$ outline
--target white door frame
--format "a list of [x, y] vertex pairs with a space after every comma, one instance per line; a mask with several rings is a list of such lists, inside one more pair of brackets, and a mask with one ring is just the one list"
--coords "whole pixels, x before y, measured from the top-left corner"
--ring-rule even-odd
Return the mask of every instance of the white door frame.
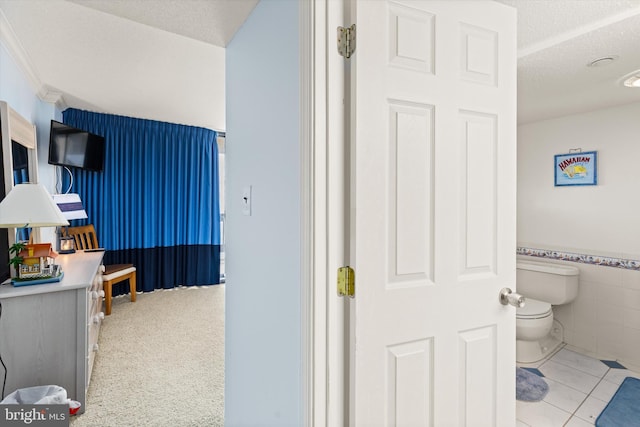
[[344, 96], [345, 92], [344, 59], [338, 55], [336, 48], [336, 26], [347, 24], [343, 22], [345, 2], [341, 0], [314, 0], [300, 2], [300, 53], [300, 116], [302, 217], [301, 268], [302, 376], [302, 400], [304, 426], [338, 426], [346, 424], [345, 369], [345, 301], [336, 296], [335, 285], [337, 267], [345, 264], [348, 254], [345, 244], [348, 234], [345, 207], [346, 170], [345, 149]]
[[319, 324], [316, 320], [316, 298], [315, 294], [318, 282], [315, 273], [322, 263], [322, 259], [316, 260], [317, 251], [315, 245], [318, 240], [317, 229], [323, 218], [316, 213], [315, 204], [316, 191], [315, 186], [317, 179], [314, 173], [316, 166], [315, 148], [317, 144], [314, 125], [315, 100], [314, 91], [315, 78], [314, 49], [314, 4], [310, 2], [300, 2], [299, 18], [300, 99], [301, 185], [301, 302], [301, 317], [302, 391], [303, 419], [304, 425], [311, 426], [315, 425], [316, 383], [322, 383], [316, 372], [316, 366], [320, 363], [315, 351], [315, 338]]

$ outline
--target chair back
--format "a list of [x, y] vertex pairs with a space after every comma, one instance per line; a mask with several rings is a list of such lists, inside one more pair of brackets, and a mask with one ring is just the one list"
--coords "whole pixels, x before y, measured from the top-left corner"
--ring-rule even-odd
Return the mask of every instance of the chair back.
[[94, 249], [99, 248], [97, 237], [94, 226], [91, 224], [83, 226], [67, 227], [67, 236], [73, 237], [75, 242], [75, 247], [79, 250]]

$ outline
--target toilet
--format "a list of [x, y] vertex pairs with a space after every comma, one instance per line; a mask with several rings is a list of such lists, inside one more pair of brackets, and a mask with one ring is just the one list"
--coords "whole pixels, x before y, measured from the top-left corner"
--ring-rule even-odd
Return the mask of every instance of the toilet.
[[526, 298], [524, 307], [516, 309], [516, 360], [520, 363], [529, 363], [541, 360], [557, 348], [563, 341], [555, 334], [551, 334], [554, 321], [553, 316], [552, 305], [558, 305], [570, 303], [576, 298], [578, 290], [579, 272], [577, 267], [551, 263], [517, 260], [516, 281], [517, 292]]

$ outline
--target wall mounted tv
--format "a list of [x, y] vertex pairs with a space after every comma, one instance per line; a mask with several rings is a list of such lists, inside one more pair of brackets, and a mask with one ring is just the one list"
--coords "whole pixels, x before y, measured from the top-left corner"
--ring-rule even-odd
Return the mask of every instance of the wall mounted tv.
[[102, 171], [104, 163], [105, 143], [104, 137], [51, 120], [51, 126], [48, 163], [54, 165], [79, 168], [94, 171]]

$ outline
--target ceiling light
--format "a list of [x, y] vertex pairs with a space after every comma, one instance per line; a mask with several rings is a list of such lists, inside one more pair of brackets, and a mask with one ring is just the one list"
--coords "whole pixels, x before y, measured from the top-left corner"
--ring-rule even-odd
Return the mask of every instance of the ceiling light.
[[610, 64], [619, 58], [617, 55], [612, 55], [610, 56], [602, 57], [594, 60], [587, 64], [588, 67], [598, 67], [605, 66]]
[[640, 88], [640, 70], [637, 71], [630, 75], [625, 77], [623, 81], [624, 86], [625, 86], [633, 88]]

